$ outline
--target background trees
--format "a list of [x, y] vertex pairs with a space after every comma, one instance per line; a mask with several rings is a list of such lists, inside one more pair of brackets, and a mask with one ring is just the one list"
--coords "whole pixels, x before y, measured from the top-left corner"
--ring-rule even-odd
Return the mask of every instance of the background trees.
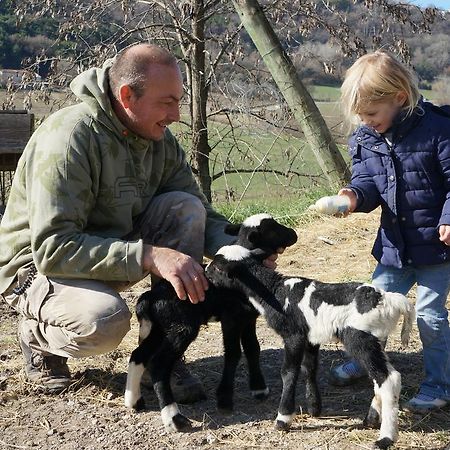
[[[48, 86], [65, 87], [74, 75], [88, 67], [99, 64], [122, 48], [135, 42], [148, 40], [165, 46], [176, 53], [185, 67], [187, 102], [182, 127], [176, 131], [185, 138], [185, 145], [202, 188], [208, 198], [212, 198], [211, 183], [232, 173], [238, 178], [240, 173], [271, 172], [283, 185], [290, 185], [305, 175], [310, 180], [321, 180], [321, 174], [308, 172], [308, 146], [294, 142], [288, 142], [289, 136], [302, 139], [303, 134], [248, 35], [242, 27], [231, 2], [223, 0], [61, 0], [54, 2], [43, 0], [5, 0], [0, 9], [0, 17], [9, 27], [0, 37], [8, 42], [0, 54], [0, 66], [18, 65], [17, 58], [5, 52], [20, 48], [22, 63], [46, 76]], [[428, 35], [431, 27], [445, 36], [449, 24], [433, 9], [421, 10], [409, 5], [397, 6], [383, 0], [330, 0], [323, 2], [312, 0], [265, 0], [260, 2], [264, 13], [282, 44], [283, 50], [292, 61], [301, 79], [309, 85], [318, 84], [338, 85], [346, 68], [361, 53], [382, 46], [397, 53], [417, 66], [427, 87], [441, 76], [450, 65], [445, 47]], [[257, 130], [270, 142], [250, 141], [249, 136]], [[234, 196], [235, 187], [225, 179], [223, 185], [227, 196]], [[20, 45], [13, 46], [20, 38]]]

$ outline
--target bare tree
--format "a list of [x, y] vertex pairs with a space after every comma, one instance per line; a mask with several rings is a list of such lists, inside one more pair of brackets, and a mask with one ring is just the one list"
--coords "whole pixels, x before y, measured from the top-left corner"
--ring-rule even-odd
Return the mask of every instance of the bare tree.
[[232, 0], [245, 27], [263, 58], [280, 90], [300, 125], [322, 170], [331, 186], [343, 184], [348, 181], [350, 174], [342, 157], [321, 114], [309, 93], [297, 75], [295, 68], [287, 54], [282, 48], [281, 44], [264, 14], [262, 9], [256, 0]]
[[[264, 151], [259, 157], [238, 132], [245, 127], [252, 132], [257, 125], [265, 132], [272, 132], [274, 141], [281, 141], [286, 134], [298, 137], [303, 135], [293, 120], [284, 100], [275, 87], [271, 76], [264, 68], [258, 55], [244, 32], [231, 2], [219, 0], [60, 0], [53, 2], [45, 0], [16, 1], [16, 15], [19, 20], [40, 16], [54, 17], [59, 23], [59, 39], [52, 45], [48, 46], [33, 59], [23, 62], [30, 67], [47, 64], [50, 70], [48, 80], [63, 87], [77, 73], [92, 65], [98, 65], [124, 47], [138, 41], [151, 41], [167, 47], [176, 53], [185, 66], [187, 95], [189, 108], [188, 131], [192, 147], [189, 153], [194, 170], [207, 197], [211, 199], [211, 180], [224, 177], [229, 173], [269, 171], [281, 181], [281, 176], [276, 170], [283, 173], [287, 184], [300, 175], [315, 177], [314, 173], [304, 173], [301, 157], [306, 150], [283, 143], [284, 149], [280, 158], [286, 163], [286, 168], [269, 168], [270, 153]], [[408, 58], [409, 54], [405, 39], [410, 32], [428, 32], [437, 12], [433, 9], [422, 10], [411, 5], [392, 4], [386, 0], [355, 0], [357, 10], [346, 10], [349, 0], [280, 0], [274, 1], [264, 0], [261, 5], [275, 32], [279, 36], [283, 50], [295, 63], [300, 74], [304, 59], [314, 59], [323, 66], [325, 72], [332, 74], [347, 67], [351, 59], [373, 47], [384, 46]], [[336, 50], [317, 55], [304, 44], [313, 36]], [[363, 34], [359, 33], [351, 24], [352, 14], [368, 24]], [[219, 125], [211, 138], [211, 121]], [[293, 103], [308, 103], [301, 97]], [[296, 167], [293, 158], [300, 158], [300, 162]], [[226, 183], [228, 193], [234, 189]], [[248, 162], [252, 158], [259, 158], [257, 162]]]

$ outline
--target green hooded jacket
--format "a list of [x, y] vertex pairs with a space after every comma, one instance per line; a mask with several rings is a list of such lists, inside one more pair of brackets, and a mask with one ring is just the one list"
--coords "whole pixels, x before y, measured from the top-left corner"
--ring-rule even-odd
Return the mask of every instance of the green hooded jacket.
[[49, 117], [35, 132], [28, 143], [19, 161], [0, 228], [0, 293], [4, 292], [15, 278], [18, 269], [34, 261], [39, 272], [52, 277], [126, 281], [137, 281], [144, 276], [142, 266], [143, 240], [127, 241], [120, 239], [132, 231], [134, 218], [144, 211], [150, 200], [156, 195], [172, 191], [183, 191], [197, 196], [204, 203], [207, 213], [205, 254], [211, 255], [230, 241], [223, 230], [227, 220], [214, 211], [200, 191], [181, 147], [168, 129], [162, 141], [148, 141], [126, 130], [114, 113], [108, 95], [108, 63], [101, 69], [91, 69], [77, 76], [71, 83], [71, 89], [82, 102], [60, 110]]

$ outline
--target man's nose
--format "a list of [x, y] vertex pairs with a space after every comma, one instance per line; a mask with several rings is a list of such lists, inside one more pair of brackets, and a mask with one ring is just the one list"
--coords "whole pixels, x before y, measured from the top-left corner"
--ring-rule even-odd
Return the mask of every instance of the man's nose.
[[180, 119], [180, 109], [178, 104], [177, 104], [173, 106], [172, 106], [169, 112], [169, 119], [173, 122], [178, 122]]

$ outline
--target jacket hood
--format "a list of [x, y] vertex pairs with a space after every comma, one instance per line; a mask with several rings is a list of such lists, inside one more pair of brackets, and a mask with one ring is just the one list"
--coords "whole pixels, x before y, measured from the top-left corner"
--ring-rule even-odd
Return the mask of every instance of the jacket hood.
[[120, 134], [124, 127], [119, 120], [113, 110], [109, 96], [109, 69], [112, 65], [113, 59], [109, 59], [103, 64], [102, 68], [92, 68], [85, 71], [80, 74], [71, 81], [70, 87], [75, 96], [87, 106], [93, 118], [101, 122], [109, 128], [114, 130]]

